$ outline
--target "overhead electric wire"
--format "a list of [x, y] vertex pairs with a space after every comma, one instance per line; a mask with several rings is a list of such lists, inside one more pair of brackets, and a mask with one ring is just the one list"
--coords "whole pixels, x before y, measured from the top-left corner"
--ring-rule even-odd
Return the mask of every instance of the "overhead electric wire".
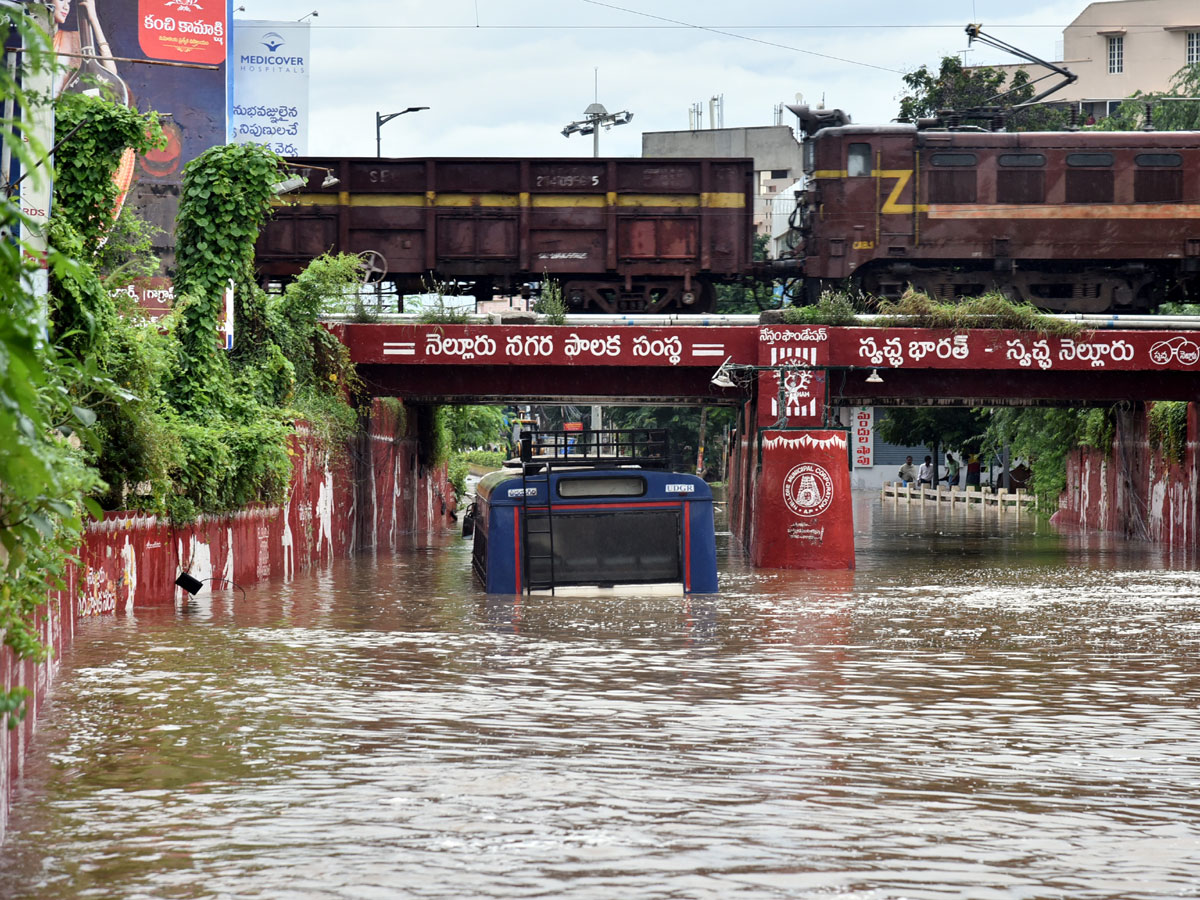
[[903, 75], [904, 71], [865, 62], [804, 49], [712, 27], [698, 25], [623, 7], [597, 0], [581, 0], [585, 3], [652, 19], [727, 37], [748, 41], [759, 44], [849, 64], [861, 66]]

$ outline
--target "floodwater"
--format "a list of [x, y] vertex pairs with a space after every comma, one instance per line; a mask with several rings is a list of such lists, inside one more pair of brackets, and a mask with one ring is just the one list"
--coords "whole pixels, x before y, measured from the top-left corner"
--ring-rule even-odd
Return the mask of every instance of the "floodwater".
[[190, 610], [83, 622], [39, 731], [2, 855], [0, 896], [11, 898], [716, 898], [1154, 898], [1200, 896], [1200, 572], [1143, 544], [1060, 535], [1027, 516], [961, 510], [936, 514], [863, 497], [857, 501], [858, 569], [852, 573], [761, 572], [725, 554], [719, 597], [590, 599], [485, 597], [470, 580], [468, 547], [451, 535], [395, 556], [354, 559], [322, 572], [190, 604]]

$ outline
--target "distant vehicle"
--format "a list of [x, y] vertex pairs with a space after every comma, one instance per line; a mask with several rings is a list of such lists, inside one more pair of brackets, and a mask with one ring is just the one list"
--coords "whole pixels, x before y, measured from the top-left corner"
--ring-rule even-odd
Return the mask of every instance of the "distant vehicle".
[[718, 590], [712, 493], [699, 476], [663, 471], [667, 455], [665, 433], [657, 430], [624, 431], [521, 433], [522, 458], [515, 467], [487, 474], [476, 487], [476, 499], [464, 521], [464, 536], [474, 535], [472, 566], [489, 594], [547, 593], [588, 595], [606, 591], [670, 593], [712, 593]]

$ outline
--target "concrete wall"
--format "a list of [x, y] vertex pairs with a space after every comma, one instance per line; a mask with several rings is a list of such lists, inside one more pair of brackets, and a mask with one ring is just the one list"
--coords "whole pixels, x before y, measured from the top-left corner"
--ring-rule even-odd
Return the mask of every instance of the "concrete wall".
[[1076, 450], [1068, 459], [1067, 488], [1051, 521], [1059, 525], [1120, 534], [1136, 539], [1148, 540], [1183, 549], [1194, 549], [1200, 536], [1200, 456], [1197, 443], [1197, 408], [1193, 403], [1188, 409], [1188, 441], [1183, 460], [1177, 464], [1169, 464], [1148, 444], [1146, 411], [1140, 406], [1119, 418], [1117, 435], [1110, 453], [1089, 449]]
[[31, 689], [25, 721], [15, 730], [0, 729], [0, 839], [7, 822], [11, 789], [21, 775], [24, 757], [57, 669], [57, 660], [72, 643], [78, 618], [130, 613], [139, 608], [182, 606], [189, 596], [173, 584], [180, 570], [204, 580], [201, 595], [212, 593], [214, 579], [245, 587], [273, 578], [289, 579], [303, 571], [362, 550], [394, 550], [407, 541], [410, 534], [453, 526], [453, 492], [444, 470], [422, 466], [413, 420], [401, 426], [382, 403], [373, 405], [370, 427], [352, 447], [327, 454], [305, 433], [293, 440], [293, 474], [290, 494], [284, 506], [250, 508], [229, 516], [205, 517], [185, 527], [135, 512], [114, 513], [88, 528], [78, 561], [67, 573], [65, 590], [51, 593], [38, 625], [44, 643], [54, 649], [49, 659], [40, 663], [16, 660], [7, 648], [0, 648], [0, 669], [6, 690], [18, 685]]
[[705, 129], [689, 131], [646, 132], [642, 137], [642, 153], [644, 157], [703, 158], [715, 157], [732, 158], [754, 158], [757, 171], [789, 170], [798, 175], [802, 168], [801, 146], [790, 127], [785, 125], [743, 128]]

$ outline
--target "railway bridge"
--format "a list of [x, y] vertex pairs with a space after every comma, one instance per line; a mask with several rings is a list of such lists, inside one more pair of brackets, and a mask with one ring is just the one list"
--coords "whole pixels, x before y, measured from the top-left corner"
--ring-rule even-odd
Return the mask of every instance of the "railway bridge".
[[740, 410], [729, 466], [730, 524], [756, 566], [783, 568], [846, 568], [854, 565], [849, 473], [855, 439], [840, 411], [862, 405], [1070, 406], [1146, 400], [1196, 400], [1200, 394], [1200, 333], [1188, 319], [1076, 317], [1080, 330], [1059, 335], [982, 328], [962, 331], [885, 326], [866, 319], [854, 326], [766, 324], [748, 316], [580, 317], [561, 325], [492, 323], [485, 316], [463, 323], [423, 324], [408, 316], [373, 323], [329, 322], [329, 327], [342, 338], [371, 394], [421, 402], [599, 402], [733, 405]]

